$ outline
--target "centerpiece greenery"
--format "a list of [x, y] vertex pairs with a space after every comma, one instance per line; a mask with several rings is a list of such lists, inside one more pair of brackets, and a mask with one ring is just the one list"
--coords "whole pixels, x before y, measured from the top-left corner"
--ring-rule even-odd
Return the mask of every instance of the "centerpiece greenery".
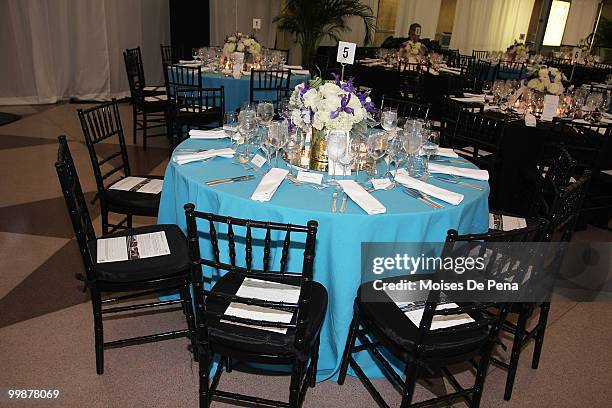
[[272, 21], [278, 23], [278, 29], [291, 33], [302, 47], [302, 65], [309, 67], [313, 64], [317, 49], [322, 39], [327, 36], [336, 41], [340, 40], [339, 35], [349, 30], [346, 19], [355, 16], [362, 19], [365, 27], [364, 43], [368, 44], [371, 40], [375, 27], [375, 17], [370, 7], [361, 3], [357, 0], [287, 0], [286, 5], [279, 16]]

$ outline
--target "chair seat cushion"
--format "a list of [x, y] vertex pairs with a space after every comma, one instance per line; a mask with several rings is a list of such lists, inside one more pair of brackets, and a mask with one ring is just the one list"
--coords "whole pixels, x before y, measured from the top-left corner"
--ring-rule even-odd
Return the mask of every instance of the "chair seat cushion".
[[[107, 188], [104, 192], [103, 198], [111, 211], [121, 213], [127, 213], [136, 215], [151, 216], [157, 216], [161, 194], [141, 193], [143, 192], [118, 190]], [[137, 176], [140, 177], [155, 179], [164, 179], [160, 176], [156, 176], [148, 175], [146, 176]]]
[[160, 224], [129, 229], [107, 235], [101, 238], [119, 237], [164, 231], [170, 251], [169, 255], [134, 260], [100, 263], [96, 263], [97, 257], [97, 240], [88, 241], [88, 245], [98, 280], [113, 282], [133, 282], [151, 280], [189, 272], [189, 258], [186, 237], [177, 225], [169, 224]]
[[[295, 329], [289, 328], [286, 334], [230, 323], [217, 321], [210, 324], [209, 335], [214, 348], [215, 343], [224, 348], [231, 348], [245, 353], [254, 354], [292, 355], [297, 353], [294, 347]], [[328, 298], [326, 289], [319, 282], [312, 282], [312, 301], [305, 333], [305, 344], [311, 344], [314, 340], [321, 327], [327, 307]], [[235, 294], [244, 280], [243, 276], [234, 272], [228, 272], [214, 285], [212, 292], [218, 291], [225, 293]], [[208, 310], [218, 313], [224, 313], [229, 303], [227, 300], [216, 297], [208, 297], [207, 302]], [[299, 280], [295, 279], [291, 284], [299, 285]], [[295, 322], [296, 317], [295, 312], [291, 322]]]
[[[410, 320], [385, 291], [376, 289], [372, 283], [365, 283], [360, 287], [357, 297], [357, 302], [360, 313], [360, 319], [383, 345], [390, 349], [396, 356], [404, 361], [409, 361], [413, 350], [418, 332], [418, 327]], [[429, 356], [430, 360], [450, 358], [475, 352], [483, 345], [488, 336], [488, 328], [483, 328], [453, 333], [438, 333], [434, 330], [426, 334], [423, 345], [423, 357]], [[427, 297], [427, 293], [407, 291], [403, 293], [402, 301], [411, 301], [407, 296], [415, 295], [414, 301], [421, 301]], [[382, 279], [386, 282], [396, 282], [402, 279], [413, 281], [423, 280], [423, 276], [414, 275]], [[476, 313], [470, 313], [471, 317], [476, 320], [483, 317]]]

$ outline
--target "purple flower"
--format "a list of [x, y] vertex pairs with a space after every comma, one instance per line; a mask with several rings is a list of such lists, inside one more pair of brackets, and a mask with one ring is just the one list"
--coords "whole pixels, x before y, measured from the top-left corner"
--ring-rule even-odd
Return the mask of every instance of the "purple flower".
[[302, 96], [309, 90], [310, 90], [310, 87], [308, 83], [304, 83], [304, 86], [300, 89], [299, 93], [301, 97]]
[[347, 95], [343, 95], [341, 98], [341, 106], [335, 111], [334, 111], [330, 114], [330, 118], [333, 119], [337, 118], [340, 112], [345, 112], [349, 114], [353, 114], [354, 110], [348, 106], [351, 97], [351, 93]]

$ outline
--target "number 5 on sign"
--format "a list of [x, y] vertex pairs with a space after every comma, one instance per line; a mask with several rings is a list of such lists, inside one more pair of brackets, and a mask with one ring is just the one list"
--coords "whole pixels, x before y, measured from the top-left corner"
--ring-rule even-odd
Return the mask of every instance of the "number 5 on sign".
[[356, 45], [355, 43], [340, 41], [338, 45], [337, 62], [344, 64], [353, 64], [355, 55]]

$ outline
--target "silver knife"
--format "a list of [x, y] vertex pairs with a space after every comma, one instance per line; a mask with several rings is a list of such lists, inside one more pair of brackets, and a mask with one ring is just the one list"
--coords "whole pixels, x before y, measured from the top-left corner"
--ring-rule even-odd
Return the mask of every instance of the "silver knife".
[[244, 176], [239, 176], [230, 178], [226, 178], [214, 180], [207, 181], [206, 184], [210, 186], [224, 183], [233, 182], [244, 181], [253, 179], [256, 176], [252, 175], [242, 175]]
[[463, 181], [452, 179], [442, 177], [438, 177], [434, 176], [434, 179], [450, 183], [455, 184], [461, 185], [473, 188], [481, 191], [485, 189], [481, 186]]
[[332, 201], [331, 212], [336, 212], [337, 206], [338, 192], [336, 191], [334, 191], [332, 197]]
[[343, 195], [341, 203], [339, 212], [342, 213], [344, 213], [346, 209], [346, 207], [348, 196], [346, 193], [343, 193]]

